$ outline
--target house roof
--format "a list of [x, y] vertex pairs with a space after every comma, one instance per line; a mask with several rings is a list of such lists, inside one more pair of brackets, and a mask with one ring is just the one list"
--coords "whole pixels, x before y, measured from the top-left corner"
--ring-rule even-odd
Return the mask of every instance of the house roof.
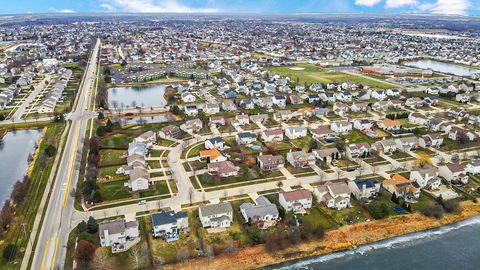
[[395, 126], [399, 126], [401, 125], [399, 121], [397, 120], [392, 120], [388, 118], [386, 118], [383, 120], [383, 124], [388, 127]]
[[364, 184], [366, 188], [372, 188], [376, 186], [376, 185], [380, 183], [375, 179], [356, 179], [352, 181], [357, 185], [357, 187], [362, 191]]
[[309, 191], [305, 189], [298, 189], [300, 190], [295, 190], [291, 191], [283, 192], [280, 193], [279, 196], [283, 196], [286, 201], [294, 201], [308, 199], [312, 198], [312, 193]]
[[170, 211], [162, 211], [151, 215], [152, 225], [155, 226], [176, 223], [178, 219], [183, 218], [187, 218], [188, 216], [187, 212], [182, 212], [184, 211], [178, 212], [176, 212], [172, 210]]
[[214, 160], [221, 156], [223, 156], [222, 155], [217, 148], [211, 148], [213, 149], [205, 150], [200, 151], [200, 156], [201, 158], [208, 157], [211, 159], [209, 160]]
[[453, 173], [459, 172], [463, 172], [465, 168], [466, 167], [462, 164], [458, 163], [447, 163], [446, 165], [449, 170]]
[[200, 205], [199, 208], [202, 217], [203, 216], [209, 216], [226, 214], [233, 211], [231, 204], [228, 202], [221, 202], [217, 204]]

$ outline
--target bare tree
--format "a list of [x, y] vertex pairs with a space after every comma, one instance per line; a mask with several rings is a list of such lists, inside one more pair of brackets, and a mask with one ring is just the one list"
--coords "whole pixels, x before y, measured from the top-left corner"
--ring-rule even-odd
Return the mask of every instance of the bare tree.
[[92, 268], [95, 270], [106, 270], [113, 269], [108, 250], [105, 248], [100, 248], [96, 250], [94, 260], [93, 258], [92, 264]]
[[214, 255], [214, 251], [212, 247], [212, 246], [207, 244], [204, 249], [204, 251], [208, 261], [209, 264], [212, 259], [213, 259], [215, 254]]
[[184, 246], [178, 250], [177, 253], [177, 261], [180, 262], [185, 262], [190, 257], [190, 253], [187, 247], [185, 246]]
[[230, 239], [226, 242], [224, 250], [227, 254], [231, 256], [235, 255], [238, 251], [238, 245], [236, 241], [232, 239]]
[[146, 266], [145, 258], [146, 258], [145, 254], [144, 254], [142, 246], [138, 245], [131, 247], [129, 254], [129, 259], [131, 266], [132, 269], [141, 269]]
[[194, 191], [193, 187], [190, 187], [190, 189], [188, 191], [190, 205], [194, 204], [193, 203], [194, 195]]

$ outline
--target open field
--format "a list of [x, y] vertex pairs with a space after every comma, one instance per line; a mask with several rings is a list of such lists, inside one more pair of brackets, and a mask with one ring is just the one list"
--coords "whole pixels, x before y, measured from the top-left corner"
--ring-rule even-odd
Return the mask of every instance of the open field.
[[[365, 83], [370, 85], [375, 88], [381, 89], [385, 89], [395, 87], [387, 82], [383, 83], [358, 76], [348, 74], [341, 72], [332, 71], [328, 69], [319, 67], [309, 64], [298, 64], [294, 66], [271, 67], [267, 69], [270, 70], [282, 76], [288, 76], [292, 81], [296, 81], [298, 77], [298, 83], [301, 84], [308, 83], [306, 84], [321, 83], [326, 84], [335, 82], [340, 83], [346, 82], [357, 83]], [[300, 70], [301, 67], [304, 70]]]

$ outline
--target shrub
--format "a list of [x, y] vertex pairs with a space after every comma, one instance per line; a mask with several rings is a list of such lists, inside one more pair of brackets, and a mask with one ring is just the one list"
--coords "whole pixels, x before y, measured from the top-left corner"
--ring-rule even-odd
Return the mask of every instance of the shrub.
[[421, 210], [421, 213], [426, 216], [429, 217], [434, 217], [438, 219], [442, 218], [444, 215], [444, 210], [442, 206], [438, 204], [427, 204], [429, 205], [425, 205]]
[[55, 156], [57, 150], [54, 145], [49, 145], [45, 148], [44, 152], [45, 150], [45, 152], [48, 157], [52, 157]]
[[382, 219], [388, 216], [389, 213], [387, 205], [383, 202], [373, 201], [368, 205], [368, 209], [372, 215], [375, 219]]
[[16, 245], [12, 244], [8, 244], [4, 249], [2, 254], [5, 261], [10, 262], [12, 262], [15, 258], [17, 253], [17, 249]]
[[445, 212], [450, 213], [458, 214], [462, 212], [463, 209], [462, 208], [457, 200], [448, 200], [450, 201], [446, 201], [443, 203], [443, 207], [445, 211]]

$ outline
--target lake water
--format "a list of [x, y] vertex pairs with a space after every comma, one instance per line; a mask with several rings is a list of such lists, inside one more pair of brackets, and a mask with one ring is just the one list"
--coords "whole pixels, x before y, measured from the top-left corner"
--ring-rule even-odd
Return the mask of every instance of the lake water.
[[291, 270], [295, 269], [314, 270], [348, 270], [352, 269], [361, 270], [391, 270], [420, 269], [424, 270], [457, 269], [467, 270], [480, 269], [480, 258], [479, 254], [480, 246], [480, 216], [456, 224], [424, 232], [416, 233], [391, 239], [368, 245], [362, 246], [355, 250], [336, 253], [307, 259], [279, 266], [264, 268], [271, 270]]
[[[139, 107], [149, 108], [152, 107], [164, 107], [167, 103], [164, 97], [166, 86], [162, 85], [156, 85], [152, 86], [126, 87], [117, 87], [108, 89], [108, 94], [109, 104], [110, 108], [114, 109], [113, 103], [116, 102], [118, 103], [118, 107], [121, 108], [122, 103], [126, 109], [127, 105], [130, 108], [138, 106]], [[133, 102], [137, 103], [133, 106]]]
[[171, 121], [173, 121], [176, 119], [171, 119], [169, 115], [163, 115], [145, 116], [141, 117], [127, 118], [116, 119], [112, 121], [119, 122], [123, 125], [134, 124], [156, 123], [163, 123]]
[[443, 73], [452, 74], [458, 76], [471, 76], [475, 73], [480, 73], [480, 70], [450, 63], [443, 62], [432, 60], [420, 60], [416, 61], [412, 61], [404, 62], [404, 65], [409, 66], [425, 69], [431, 69], [431, 70]]
[[3, 143], [0, 147], [0, 184], [3, 188], [0, 188], [0, 201], [2, 205], [5, 200], [9, 198], [13, 186], [17, 180], [21, 180], [25, 174], [28, 167], [28, 158], [30, 154], [33, 154], [36, 144], [40, 138], [41, 134], [41, 130], [19, 130], [8, 132], [3, 138]]

